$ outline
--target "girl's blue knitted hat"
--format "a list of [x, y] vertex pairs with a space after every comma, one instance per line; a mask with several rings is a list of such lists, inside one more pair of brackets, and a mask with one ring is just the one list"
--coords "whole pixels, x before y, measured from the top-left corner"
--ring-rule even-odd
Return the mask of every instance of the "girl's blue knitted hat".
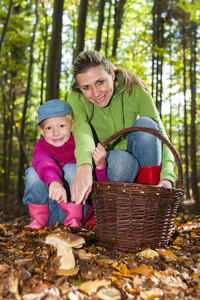
[[72, 114], [71, 111], [70, 107], [63, 101], [56, 99], [52, 100], [50, 100], [46, 102], [38, 108], [38, 121], [36, 125], [36, 127], [44, 120], [48, 118], [56, 117], [60, 117], [70, 113]]

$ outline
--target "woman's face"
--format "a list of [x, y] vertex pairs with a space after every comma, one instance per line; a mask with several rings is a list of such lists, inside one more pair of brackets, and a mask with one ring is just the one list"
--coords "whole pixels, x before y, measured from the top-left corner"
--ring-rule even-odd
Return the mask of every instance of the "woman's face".
[[87, 100], [93, 103], [99, 107], [104, 107], [108, 105], [113, 94], [114, 90], [114, 86], [113, 82], [115, 77], [115, 74], [113, 70], [111, 70], [111, 74], [108, 74], [103, 68], [99, 67], [90, 68], [87, 72], [76, 75], [76, 79], [80, 89]]

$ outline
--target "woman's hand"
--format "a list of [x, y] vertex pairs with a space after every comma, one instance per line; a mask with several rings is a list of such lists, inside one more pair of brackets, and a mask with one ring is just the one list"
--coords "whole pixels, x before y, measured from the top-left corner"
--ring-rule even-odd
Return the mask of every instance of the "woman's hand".
[[88, 197], [92, 190], [92, 185], [93, 181], [92, 174], [92, 168], [90, 164], [84, 164], [77, 167], [77, 173], [70, 187], [71, 197], [71, 201], [75, 202], [75, 204], [85, 204], [86, 201]]
[[57, 203], [63, 202], [67, 202], [67, 196], [66, 191], [65, 189], [59, 181], [52, 181], [49, 186], [49, 198], [53, 200], [59, 202]]
[[172, 182], [170, 180], [166, 179], [162, 179], [157, 186], [157, 187], [172, 188]]

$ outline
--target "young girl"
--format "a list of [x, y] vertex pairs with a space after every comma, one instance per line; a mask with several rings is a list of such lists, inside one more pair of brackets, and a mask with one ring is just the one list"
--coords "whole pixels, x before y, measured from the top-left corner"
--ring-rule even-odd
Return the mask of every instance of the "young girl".
[[[74, 125], [74, 121], [69, 106], [63, 101], [55, 99], [48, 101], [39, 107], [38, 112], [38, 122], [36, 126], [43, 137], [36, 144], [33, 153], [33, 158], [32, 162], [33, 168], [26, 169], [25, 190], [23, 200], [24, 204], [28, 204], [30, 214], [34, 219], [32, 223], [26, 226], [37, 229], [44, 225], [48, 224], [52, 225], [59, 220], [69, 227], [77, 227], [83, 229], [81, 224], [83, 204], [77, 205], [71, 201], [69, 188], [76, 174], [76, 159], [74, 154], [75, 148], [74, 138], [72, 132]], [[93, 154], [94, 163], [96, 167], [95, 172], [98, 181], [108, 181], [105, 172], [106, 167], [105, 162], [106, 151], [99, 143]]]

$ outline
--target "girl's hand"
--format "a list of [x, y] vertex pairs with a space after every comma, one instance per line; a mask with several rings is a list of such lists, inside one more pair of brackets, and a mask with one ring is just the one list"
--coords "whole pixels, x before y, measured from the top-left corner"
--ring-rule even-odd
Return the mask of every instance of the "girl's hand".
[[78, 166], [76, 175], [70, 187], [71, 197], [71, 201], [75, 202], [75, 204], [85, 204], [86, 201], [88, 197], [92, 190], [92, 185], [93, 181], [92, 174], [92, 168], [90, 164], [84, 164], [79, 166]]
[[157, 186], [157, 187], [172, 188], [172, 182], [171, 181], [167, 179], [162, 179], [164, 180], [161, 180]]
[[57, 203], [63, 202], [67, 203], [67, 196], [66, 191], [65, 189], [59, 181], [52, 181], [49, 186], [49, 198], [53, 200], [59, 202]]
[[98, 144], [94, 151], [93, 152], [92, 157], [96, 168], [99, 169], [103, 169], [104, 167], [105, 162], [106, 152], [103, 146], [99, 143]]

